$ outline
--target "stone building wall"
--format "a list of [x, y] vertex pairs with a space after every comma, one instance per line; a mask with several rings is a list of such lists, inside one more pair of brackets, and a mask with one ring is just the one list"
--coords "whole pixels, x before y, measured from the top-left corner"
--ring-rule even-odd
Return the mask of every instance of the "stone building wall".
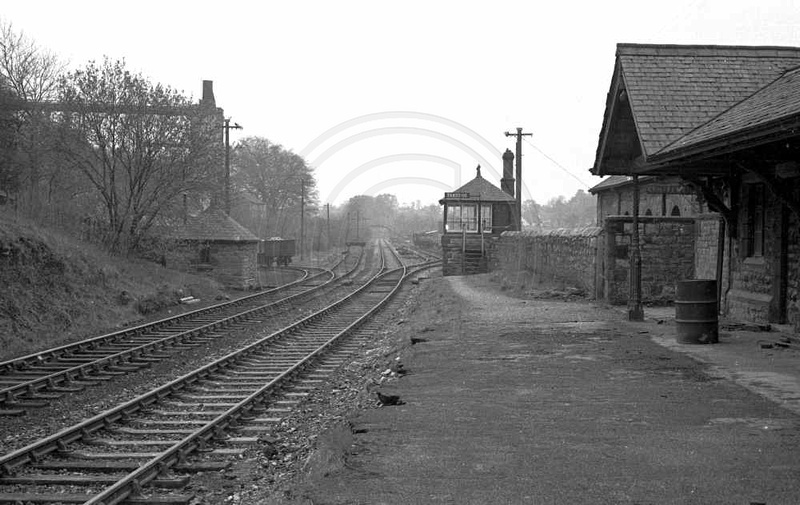
[[[693, 218], [640, 216], [639, 221], [640, 251], [642, 263], [641, 277], [642, 295], [642, 302], [651, 303], [665, 303], [675, 301], [675, 281], [695, 278], [695, 223]], [[632, 216], [614, 216], [606, 219], [605, 282], [605, 297], [607, 301], [617, 304], [627, 303], [629, 296], [630, 252], [633, 227]]]
[[[258, 243], [245, 241], [237, 242], [224, 242], [182, 241], [177, 243], [165, 253], [165, 263], [169, 268], [189, 272], [201, 272], [215, 279], [228, 288], [235, 289], [250, 289], [258, 286], [258, 268], [257, 261]], [[208, 247], [208, 262], [201, 261], [201, 250]]]
[[718, 214], [703, 214], [696, 217], [695, 274], [695, 279], [716, 279], [717, 273], [717, 260], [719, 245], [719, 233], [724, 223]]
[[747, 232], [747, 209], [749, 204], [746, 191], [742, 190], [742, 203], [738, 217], [739, 229], [737, 240], [732, 241], [734, 256], [731, 273], [732, 287], [725, 298], [727, 315], [733, 319], [760, 323], [775, 322], [780, 319], [779, 280], [781, 249], [781, 230], [783, 215], [782, 204], [775, 199], [767, 199], [765, 210], [764, 250], [762, 256], [748, 257], [746, 240]]
[[790, 212], [788, 216], [787, 243], [787, 294], [786, 298], [787, 302], [786, 314], [788, 323], [794, 326], [795, 331], [800, 331], [800, 219]]
[[488, 272], [488, 262], [489, 252], [498, 238], [488, 235], [451, 233], [441, 235], [442, 256], [443, 260], [442, 270], [444, 276], [484, 273]]

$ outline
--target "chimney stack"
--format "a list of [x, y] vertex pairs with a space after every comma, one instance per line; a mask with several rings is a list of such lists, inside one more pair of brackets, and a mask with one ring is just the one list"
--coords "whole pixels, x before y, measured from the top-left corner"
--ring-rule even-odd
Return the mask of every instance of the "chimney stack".
[[200, 101], [200, 105], [210, 107], [216, 107], [215, 100], [213, 89], [213, 80], [203, 80], [203, 89], [202, 98]]
[[515, 180], [513, 176], [514, 172], [513, 164], [514, 158], [514, 154], [508, 149], [502, 154], [503, 166], [503, 177], [501, 180], [501, 190], [513, 197], [515, 192], [514, 187]]

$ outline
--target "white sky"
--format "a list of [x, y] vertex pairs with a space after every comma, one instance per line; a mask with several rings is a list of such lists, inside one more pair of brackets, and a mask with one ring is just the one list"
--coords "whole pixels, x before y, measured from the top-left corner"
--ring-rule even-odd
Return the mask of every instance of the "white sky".
[[217, 105], [245, 129], [231, 132], [232, 142], [243, 136], [263, 136], [301, 154], [315, 167], [322, 202], [340, 203], [356, 194], [396, 193], [400, 202], [435, 203], [445, 192], [473, 179], [475, 164], [481, 163], [483, 176], [498, 186], [502, 165], [498, 155], [515, 144], [502, 133], [520, 126], [534, 135], [523, 143], [523, 196], [544, 203], [560, 194], [568, 197], [601, 181], [590, 176], [618, 42], [643, 43], [800, 46], [800, 9], [794, 0], [546, 1], [321, 1], [176, 1], [5, 0], [0, 8], [0, 17], [77, 68], [105, 56], [126, 60], [128, 68], [199, 99], [203, 80], [213, 80]]

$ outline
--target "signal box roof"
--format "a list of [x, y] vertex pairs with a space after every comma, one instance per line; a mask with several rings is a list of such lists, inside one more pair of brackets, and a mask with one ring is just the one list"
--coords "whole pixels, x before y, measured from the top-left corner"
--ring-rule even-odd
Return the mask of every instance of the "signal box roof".
[[445, 193], [445, 197], [438, 202], [441, 204], [463, 201], [478, 201], [490, 203], [515, 202], [515, 198], [489, 182], [481, 176], [480, 167], [478, 164], [476, 177], [470, 181], [454, 191]]

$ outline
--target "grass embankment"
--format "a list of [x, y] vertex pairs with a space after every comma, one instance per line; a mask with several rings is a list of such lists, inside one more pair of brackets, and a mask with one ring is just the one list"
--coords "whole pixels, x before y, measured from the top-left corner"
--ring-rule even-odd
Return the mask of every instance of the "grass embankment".
[[210, 301], [222, 294], [221, 287], [209, 279], [167, 269], [153, 263], [110, 255], [94, 246], [6, 215], [0, 209], [0, 362], [14, 357], [110, 331], [138, 322], [170, 306], [178, 304], [181, 297], [190, 295]]

